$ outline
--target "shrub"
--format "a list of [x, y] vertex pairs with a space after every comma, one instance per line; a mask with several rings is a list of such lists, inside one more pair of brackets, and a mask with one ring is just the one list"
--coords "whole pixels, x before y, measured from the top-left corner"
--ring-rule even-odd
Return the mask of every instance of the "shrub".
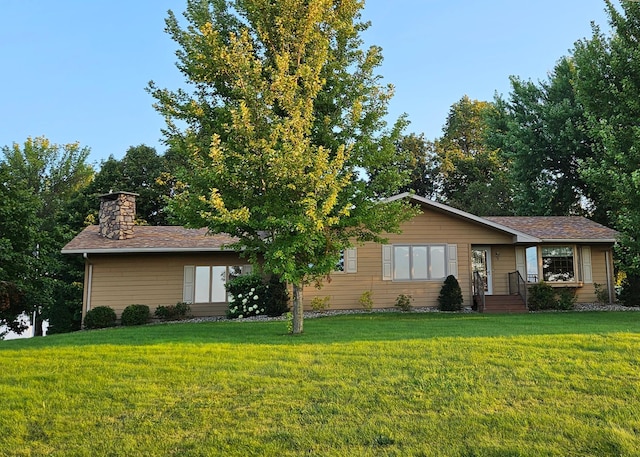
[[528, 296], [528, 306], [530, 311], [547, 310], [568, 310], [573, 309], [576, 301], [576, 293], [574, 289], [566, 287], [560, 288], [554, 288], [546, 282], [541, 282], [530, 286]]
[[625, 278], [621, 281], [621, 290], [619, 296], [620, 301], [626, 306], [636, 307], [640, 306], [640, 276], [637, 275], [627, 274]]
[[159, 306], [155, 309], [154, 315], [162, 320], [168, 321], [173, 320], [180, 320], [185, 318], [190, 315], [190, 304], [183, 302], [179, 302], [175, 305]]
[[396, 299], [395, 306], [401, 310], [406, 312], [411, 311], [413, 299], [411, 295], [400, 294]]
[[266, 314], [271, 317], [280, 316], [289, 311], [289, 301], [290, 299], [286, 283], [281, 280], [278, 276], [272, 274], [267, 284], [268, 288], [266, 292]]
[[595, 283], [593, 284], [594, 288], [594, 291], [596, 299], [596, 302], [602, 304], [608, 304], [610, 300], [609, 297], [609, 292], [606, 287], [601, 284]]
[[528, 296], [528, 304], [529, 310], [533, 311], [551, 309], [555, 309], [556, 294], [552, 286], [544, 282], [540, 282], [529, 287]]
[[317, 296], [312, 299], [311, 303], [311, 307], [313, 311], [318, 312], [322, 312], [330, 308], [330, 296], [322, 297]]
[[263, 277], [255, 273], [239, 276], [227, 282], [226, 287], [231, 297], [227, 314], [228, 318], [241, 318], [258, 315], [279, 316], [288, 311], [288, 306], [289, 296], [285, 285], [277, 276], [273, 276], [265, 283]]
[[563, 310], [569, 310], [573, 309], [577, 299], [575, 289], [566, 287], [564, 288], [557, 289], [556, 296], [556, 301], [555, 303], [557, 307], [556, 309]]
[[99, 306], [87, 311], [84, 320], [84, 327], [88, 329], [96, 329], [116, 326], [116, 314], [114, 310], [107, 306]]
[[137, 304], [133, 304], [126, 307], [123, 312], [121, 318], [121, 322], [123, 326], [129, 326], [142, 325], [147, 323], [150, 317], [150, 308], [146, 305]]
[[372, 291], [370, 290], [368, 291], [364, 291], [361, 295], [359, 299], [359, 302], [363, 309], [367, 311], [371, 311], [373, 307]]
[[455, 276], [449, 275], [445, 280], [440, 292], [438, 299], [439, 309], [442, 311], [459, 311], [462, 309], [463, 301], [463, 295], [459, 284]]

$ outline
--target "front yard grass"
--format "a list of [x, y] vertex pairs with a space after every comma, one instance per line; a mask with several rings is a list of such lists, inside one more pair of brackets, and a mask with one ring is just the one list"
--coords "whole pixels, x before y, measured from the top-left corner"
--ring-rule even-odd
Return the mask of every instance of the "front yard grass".
[[161, 325], [85, 332], [34, 339], [0, 342], [0, 456], [294, 456], [305, 455], [328, 456], [640, 456], [640, 313], [626, 312], [510, 315], [373, 313], [306, 320], [303, 336], [287, 336], [285, 322], [233, 322]]

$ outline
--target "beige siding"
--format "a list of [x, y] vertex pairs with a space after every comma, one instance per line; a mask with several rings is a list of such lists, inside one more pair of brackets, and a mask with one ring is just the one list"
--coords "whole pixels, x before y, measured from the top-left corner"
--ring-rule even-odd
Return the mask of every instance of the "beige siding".
[[[129, 304], [146, 304], [154, 311], [157, 306], [174, 304], [183, 300], [184, 266], [189, 265], [229, 266], [246, 264], [236, 253], [89, 255], [86, 264], [83, 316], [89, 303], [91, 307], [110, 306], [119, 314]], [[471, 251], [474, 246], [490, 246], [492, 254], [493, 293], [499, 295], [508, 293], [508, 273], [516, 271], [516, 260], [513, 236], [461, 218], [427, 208], [424, 213], [403, 225], [403, 233], [388, 235], [388, 244], [456, 244], [458, 277], [463, 293], [465, 305], [470, 306], [472, 302], [472, 290]], [[371, 290], [374, 307], [379, 308], [393, 307], [399, 294], [407, 294], [413, 297], [415, 306], [435, 306], [443, 281], [386, 281], [382, 279], [382, 246], [373, 242], [357, 247], [357, 273], [334, 273], [321, 289], [308, 285], [304, 290], [305, 309], [310, 309], [313, 297], [330, 297], [330, 309], [360, 309], [359, 299], [363, 292]], [[612, 248], [594, 245], [591, 249], [593, 282], [607, 286], [606, 251]], [[225, 314], [227, 307], [225, 303], [191, 304], [192, 313], [196, 316], [220, 316]], [[584, 284], [576, 288], [578, 302], [594, 302], [594, 284]]]
[[[494, 293], [506, 293], [507, 282], [506, 272], [515, 270], [515, 255], [512, 236], [454, 216], [427, 209], [424, 213], [404, 224], [402, 234], [392, 234], [388, 236], [388, 244], [430, 244], [444, 243], [457, 245], [458, 279], [463, 292], [465, 304], [470, 306], [472, 297], [471, 273], [471, 253], [472, 245], [488, 245], [501, 251], [500, 260], [493, 263], [495, 288]], [[409, 294], [414, 298], [414, 306], [436, 306], [439, 293], [442, 286], [442, 281], [382, 281], [382, 246], [375, 243], [368, 243], [357, 247], [358, 265], [356, 274], [336, 273], [331, 276], [331, 282], [325, 281], [323, 288], [307, 287], [304, 291], [304, 305], [308, 310], [314, 297], [330, 297], [331, 309], [360, 309], [359, 298], [363, 292], [371, 289], [374, 307], [381, 308], [393, 307], [399, 294]]]
[[[173, 305], [183, 300], [184, 265], [212, 265], [229, 266], [246, 264], [246, 262], [233, 253], [205, 253], [188, 255], [182, 254], [89, 255], [86, 266], [85, 279], [85, 296], [82, 316], [86, 313], [87, 301], [89, 297], [91, 309], [100, 306], [111, 306], [119, 316], [124, 308], [131, 304], [141, 304], [148, 305], [153, 313], [158, 305]], [[191, 309], [194, 316], [225, 315], [226, 303], [214, 303], [212, 304], [192, 304]], [[89, 283], [89, 269], [91, 265], [92, 271], [91, 280]]]

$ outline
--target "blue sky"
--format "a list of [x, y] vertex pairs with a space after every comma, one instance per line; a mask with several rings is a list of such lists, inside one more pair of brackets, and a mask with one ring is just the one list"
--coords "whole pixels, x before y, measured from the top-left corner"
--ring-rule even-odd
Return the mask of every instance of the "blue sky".
[[[184, 79], [174, 65], [176, 46], [164, 31], [164, 19], [169, 8], [180, 15], [187, 0], [0, 0], [0, 14], [3, 24], [0, 31], [0, 147], [23, 142], [29, 136], [45, 136], [55, 143], [79, 142], [92, 150], [90, 160], [97, 163], [111, 155], [121, 159], [129, 146], [147, 144], [164, 153], [160, 130], [165, 123], [152, 107], [153, 99], [144, 90], [149, 80], [169, 89], [184, 87]], [[604, 0], [539, 0], [535, 2], [508, 0], [368, 0], [362, 15], [373, 24], [363, 36], [365, 43], [382, 46], [385, 60], [378, 73], [395, 86], [396, 94], [390, 106], [390, 120], [406, 112], [411, 122], [408, 132], [424, 133], [429, 140], [439, 136], [450, 106], [466, 94], [473, 99], [492, 100], [495, 92], [509, 94], [509, 74], [536, 81], [545, 78], [558, 59], [569, 52], [575, 41], [591, 35], [591, 20], [607, 29]]]

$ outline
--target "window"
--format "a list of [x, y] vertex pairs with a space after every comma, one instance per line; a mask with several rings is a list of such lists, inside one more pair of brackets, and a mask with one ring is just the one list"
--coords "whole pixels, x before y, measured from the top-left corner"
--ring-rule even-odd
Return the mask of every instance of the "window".
[[345, 250], [341, 250], [340, 254], [340, 258], [334, 269], [335, 272], [353, 273], [357, 273], [357, 253], [356, 248], [350, 248]]
[[575, 271], [574, 254], [574, 250], [572, 246], [550, 246], [541, 248], [542, 265], [544, 281], [553, 282], [575, 282], [576, 278]]
[[242, 266], [185, 266], [184, 299], [185, 302], [203, 303], [222, 303], [227, 301], [226, 283], [227, 279], [250, 273], [251, 271], [251, 266], [246, 265]]
[[526, 248], [526, 262], [527, 282], [534, 283], [539, 283], [538, 263], [538, 259], [537, 246]]
[[446, 260], [446, 245], [393, 245], [393, 280], [433, 280], [445, 278], [447, 269]]

